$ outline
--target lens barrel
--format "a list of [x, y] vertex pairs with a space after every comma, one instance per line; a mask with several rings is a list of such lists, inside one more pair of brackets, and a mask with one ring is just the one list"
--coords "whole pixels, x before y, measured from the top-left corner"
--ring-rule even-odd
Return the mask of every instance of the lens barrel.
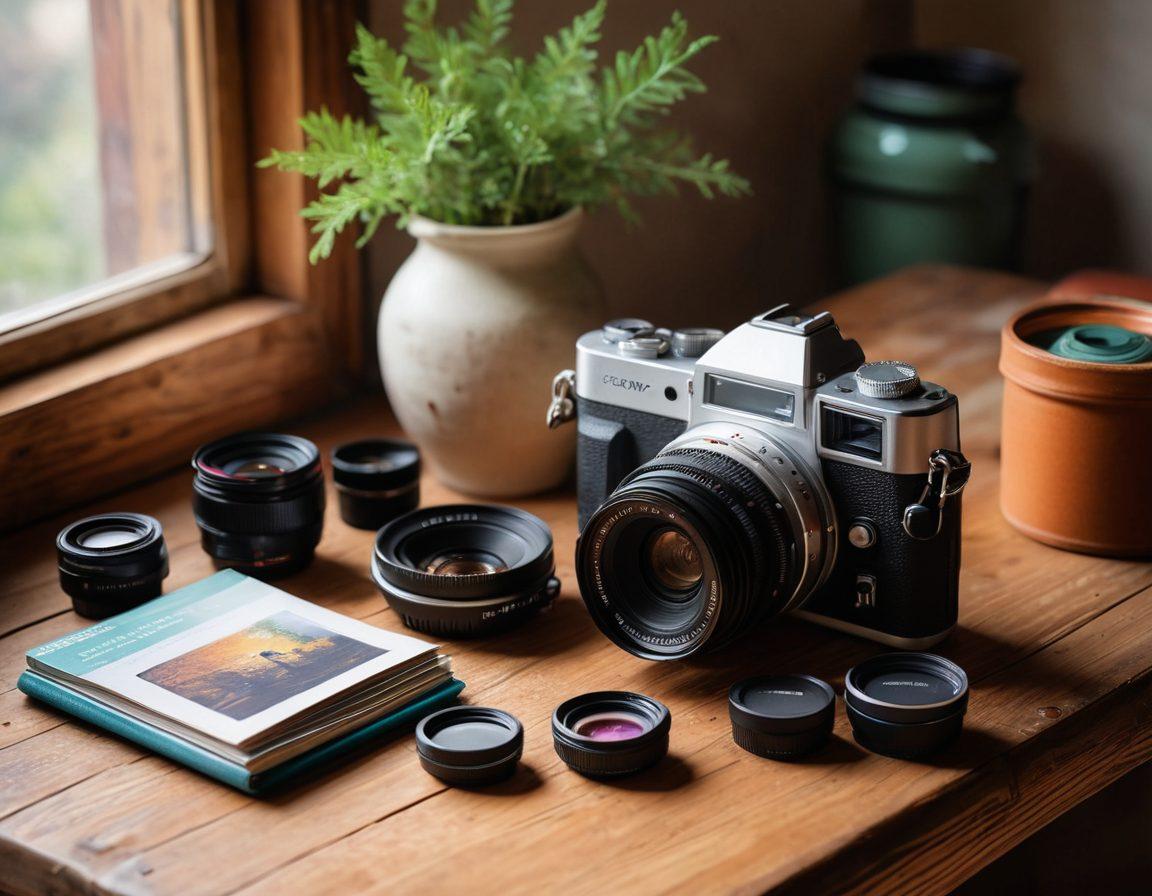
[[675, 659], [726, 644], [757, 621], [784, 608], [796, 587], [795, 541], [786, 511], [763, 479], [742, 462], [726, 454], [693, 446], [666, 451], [633, 472], [588, 521], [577, 543], [576, 566], [583, 597], [596, 624], [617, 646], [647, 659]]
[[322, 532], [325, 496], [319, 451], [312, 442], [297, 436], [272, 433], [240, 433], [203, 446], [193, 456], [194, 515], [201, 532], [203, 549], [211, 556], [217, 568], [230, 568], [260, 578], [274, 578], [298, 571], [310, 563]]
[[497, 505], [448, 505], [412, 511], [384, 526], [377, 536], [370, 573], [390, 606], [409, 628], [438, 637], [479, 637], [499, 633], [522, 623], [556, 598], [560, 584], [555, 575], [552, 535], [541, 519], [516, 508]]
[[163, 580], [169, 573], [168, 554], [160, 524], [154, 517], [133, 513], [107, 513], [84, 518], [69, 525], [58, 534], [56, 543], [61, 587], [72, 599], [75, 611], [85, 617], [99, 619], [121, 613], [161, 594]]
[[376, 531], [392, 519], [417, 507], [419, 503], [420, 455], [415, 445], [405, 441], [386, 439], [369, 439], [338, 445], [331, 453], [332, 474], [338, 495], [341, 518], [352, 527]]

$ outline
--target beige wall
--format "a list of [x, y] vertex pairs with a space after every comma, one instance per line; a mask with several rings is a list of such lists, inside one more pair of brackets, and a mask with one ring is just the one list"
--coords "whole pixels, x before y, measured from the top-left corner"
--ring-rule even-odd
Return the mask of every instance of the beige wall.
[[[645, 219], [642, 228], [630, 231], [610, 209], [601, 210], [591, 221], [584, 239], [588, 255], [605, 282], [612, 313], [641, 315], [669, 325], [712, 324], [727, 327], [772, 303], [809, 300], [824, 293], [831, 278], [827, 276], [821, 155], [824, 136], [849, 99], [854, 70], [874, 46], [893, 44], [904, 34], [903, 3], [875, 3], [868, 0], [612, 0], [603, 34], [606, 51], [629, 48], [666, 23], [673, 9], [681, 9], [695, 33], [716, 33], [722, 41], [703, 52], [694, 68], [711, 90], [686, 101], [677, 118], [696, 135], [700, 147], [731, 159], [735, 169], [751, 179], [756, 195], [745, 199], [708, 202], [690, 194], [638, 203]], [[531, 53], [541, 38], [592, 4], [592, 0], [519, 0], [514, 34]], [[390, 231], [373, 243], [372, 286], [377, 296], [411, 247], [410, 241]], [[377, 33], [391, 37], [402, 34], [398, 0], [374, 0], [370, 23]], [[457, 0], [441, 3], [448, 19], [470, 5]]]
[[915, 0], [914, 40], [925, 46], [976, 45], [1013, 55], [1025, 69], [1020, 108], [1039, 141], [1041, 172], [1034, 194], [1026, 248], [1026, 270], [1050, 278], [1082, 266], [1116, 266], [1152, 275], [1152, 3], [1141, 0]]

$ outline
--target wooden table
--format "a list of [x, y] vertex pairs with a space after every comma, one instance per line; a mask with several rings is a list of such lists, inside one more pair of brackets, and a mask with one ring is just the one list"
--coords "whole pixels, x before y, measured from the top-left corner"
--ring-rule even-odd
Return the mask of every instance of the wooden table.
[[[0, 616], [0, 888], [19, 893], [351, 893], [564, 891], [568, 893], [946, 891], [1050, 821], [1152, 756], [1152, 565], [1066, 554], [1029, 541], [1008, 527], [997, 510], [999, 400], [998, 331], [1005, 318], [1042, 288], [1021, 278], [925, 267], [844, 295], [827, 305], [873, 357], [903, 357], [960, 394], [964, 445], [975, 466], [967, 494], [960, 627], [940, 651], [964, 665], [973, 681], [971, 705], [962, 742], [929, 763], [901, 762], [868, 754], [854, 744], [841, 708], [833, 745], [808, 761], [785, 765], [746, 754], [732, 743], [725, 696], [732, 681], [754, 672], [802, 670], [841, 685], [843, 673], [878, 647], [793, 620], [774, 623], [721, 654], [696, 662], [653, 664], [629, 656], [598, 635], [576, 593], [571, 557], [576, 530], [573, 497], [568, 492], [519, 502], [553, 526], [563, 590], [555, 609], [518, 631], [489, 641], [449, 644], [469, 701], [510, 709], [526, 725], [523, 768], [508, 784], [475, 793], [447, 788], [419, 768], [410, 738], [401, 738], [296, 790], [265, 802], [248, 797], [26, 700], [14, 687], [26, 650], [81, 626], [56, 584], [53, 539], [63, 517], [4, 540]], [[565, 769], [551, 748], [550, 713], [563, 697], [604, 687], [639, 690], [668, 703], [673, 715], [670, 757], [654, 769], [618, 783], [593, 783]], [[401, 629], [366, 575], [373, 535], [344, 526], [332, 509], [316, 564], [284, 585], [298, 595], [386, 628]], [[170, 590], [210, 573], [189, 509], [189, 471], [181, 470], [84, 510], [134, 509], [160, 518], [171, 550]], [[373, 399], [291, 427], [327, 448], [345, 438], [395, 429], [379, 400]], [[430, 478], [423, 484], [428, 505], [457, 498]]]

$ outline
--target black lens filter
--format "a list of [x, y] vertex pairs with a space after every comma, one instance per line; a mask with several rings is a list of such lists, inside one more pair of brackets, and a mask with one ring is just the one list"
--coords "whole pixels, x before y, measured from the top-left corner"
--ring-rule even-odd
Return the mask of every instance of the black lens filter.
[[614, 777], [633, 774], [653, 765], [667, 754], [671, 719], [667, 706], [645, 695], [621, 691], [604, 691], [584, 694], [567, 700], [556, 709], [552, 722], [555, 749], [560, 758], [573, 770], [590, 777]]
[[72, 599], [75, 612], [89, 618], [100, 619], [128, 610], [161, 594], [163, 580], [169, 573], [168, 555], [160, 523], [151, 516], [133, 513], [108, 513], [88, 517], [72, 523], [58, 534], [56, 542], [61, 587]]
[[423, 718], [416, 730], [417, 751], [425, 771], [452, 785], [478, 786], [500, 782], [513, 775], [523, 751], [523, 729], [521, 723], [511, 714], [499, 709], [461, 705], [441, 710]]
[[852, 668], [845, 677], [845, 706], [857, 742], [871, 751], [899, 758], [914, 758], [932, 753], [945, 747], [960, 734], [969, 696], [968, 680], [965, 672], [955, 663], [934, 654], [909, 652], [878, 655]]
[[360, 529], [376, 530], [400, 515], [417, 507], [419, 503], [420, 456], [416, 447], [408, 442], [386, 439], [368, 439], [340, 445], [333, 450], [331, 457], [333, 477], [338, 495], [341, 517], [348, 524]]
[[729, 693], [729, 711], [735, 743], [744, 749], [759, 756], [781, 760], [795, 759], [809, 754], [823, 747], [830, 739], [835, 717], [835, 691], [825, 682], [812, 676], [795, 674], [752, 678], [734, 684]]
[[409, 628], [438, 637], [479, 637], [503, 632], [527, 620], [556, 597], [560, 584], [556, 576], [551, 532], [542, 520], [520, 509], [497, 505], [447, 505], [411, 511], [384, 526], [377, 535], [371, 569], [373, 578], [389, 604]]

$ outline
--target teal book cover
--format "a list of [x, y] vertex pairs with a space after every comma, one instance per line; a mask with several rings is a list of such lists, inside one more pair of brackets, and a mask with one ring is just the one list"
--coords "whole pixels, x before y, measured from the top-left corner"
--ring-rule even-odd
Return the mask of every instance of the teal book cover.
[[433, 644], [344, 616], [232, 571], [225, 571], [29, 651], [19, 686], [30, 695], [251, 793], [267, 784], [402, 726], [417, 710], [452, 700], [463, 686], [451, 676], [450, 662]]

